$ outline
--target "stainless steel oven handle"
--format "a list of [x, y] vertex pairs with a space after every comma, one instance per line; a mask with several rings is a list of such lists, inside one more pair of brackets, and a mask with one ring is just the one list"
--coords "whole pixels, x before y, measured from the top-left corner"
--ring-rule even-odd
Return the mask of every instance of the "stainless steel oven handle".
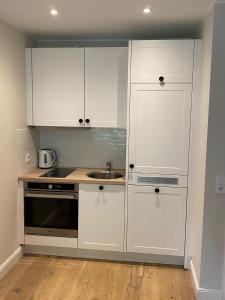
[[75, 195], [58, 194], [48, 193], [44, 194], [38, 193], [33, 193], [25, 192], [25, 197], [40, 198], [44, 198], [61, 199], [76, 199]]

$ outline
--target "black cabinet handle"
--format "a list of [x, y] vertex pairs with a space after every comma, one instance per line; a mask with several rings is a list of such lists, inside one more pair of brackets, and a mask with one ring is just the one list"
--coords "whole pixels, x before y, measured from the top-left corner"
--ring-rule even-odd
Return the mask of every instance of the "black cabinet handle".
[[160, 82], [164, 82], [164, 77], [162, 76], [160, 76], [159, 79]]
[[83, 123], [83, 119], [79, 119], [79, 123], [82, 124]]
[[90, 119], [86, 119], [85, 121], [86, 123], [90, 123]]
[[130, 169], [134, 169], [134, 164], [131, 164], [129, 165]]
[[99, 190], [103, 190], [105, 188], [103, 186], [99, 186]]
[[155, 190], [155, 193], [159, 193], [160, 191], [159, 187], [158, 189], [157, 187]]

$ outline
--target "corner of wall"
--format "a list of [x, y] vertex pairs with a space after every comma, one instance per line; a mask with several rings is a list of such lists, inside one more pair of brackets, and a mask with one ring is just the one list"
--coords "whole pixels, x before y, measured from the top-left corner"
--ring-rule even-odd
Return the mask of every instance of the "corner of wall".
[[215, 290], [200, 288], [196, 273], [195, 267], [193, 261], [191, 260], [190, 264], [190, 268], [194, 285], [195, 292], [196, 298], [198, 300], [223, 300], [223, 291], [221, 290]]

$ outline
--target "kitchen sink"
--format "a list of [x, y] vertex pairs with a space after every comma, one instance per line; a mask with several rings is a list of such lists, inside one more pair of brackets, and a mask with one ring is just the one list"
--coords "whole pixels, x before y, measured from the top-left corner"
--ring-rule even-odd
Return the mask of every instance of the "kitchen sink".
[[123, 174], [113, 171], [96, 171], [94, 172], [88, 173], [87, 176], [91, 178], [100, 179], [115, 179], [123, 177]]

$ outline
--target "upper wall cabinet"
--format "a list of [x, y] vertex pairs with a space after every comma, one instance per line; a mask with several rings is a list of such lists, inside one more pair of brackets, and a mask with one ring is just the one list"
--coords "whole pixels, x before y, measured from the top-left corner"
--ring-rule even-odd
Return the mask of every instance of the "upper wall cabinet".
[[126, 122], [127, 82], [128, 56], [128, 48], [106, 47], [103, 48], [41, 48], [27, 49], [27, 83], [28, 105], [28, 125], [41, 126], [84, 127], [124, 127]]
[[[64, 126], [69, 127], [80, 126], [79, 119], [84, 119], [84, 49], [78, 48], [36, 48], [31, 50], [31, 60], [30, 60], [32, 75], [32, 86], [33, 90], [31, 99], [32, 103], [33, 123], [27, 125], [44, 126]], [[28, 121], [32, 121], [31, 117]]]
[[105, 47], [103, 48], [86, 48], [85, 51], [85, 118], [89, 120], [90, 127], [124, 127], [126, 123], [126, 113], [127, 91], [128, 65], [128, 49], [120, 47]]
[[193, 60], [194, 46], [194, 41], [188, 40], [164, 40], [162, 41], [158, 40], [156, 41], [132, 41], [131, 77], [131, 83], [157, 83], [161, 82], [170, 83], [192, 83]]

